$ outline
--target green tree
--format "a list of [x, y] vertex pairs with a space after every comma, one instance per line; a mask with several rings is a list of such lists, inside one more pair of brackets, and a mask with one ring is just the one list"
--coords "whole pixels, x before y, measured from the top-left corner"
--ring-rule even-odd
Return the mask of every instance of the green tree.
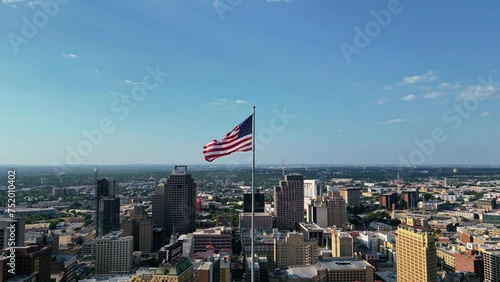
[[57, 228], [57, 224], [60, 222], [57, 220], [53, 220], [49, 223], [49, 227], [47, 227], [51, 230], [53, 230]]

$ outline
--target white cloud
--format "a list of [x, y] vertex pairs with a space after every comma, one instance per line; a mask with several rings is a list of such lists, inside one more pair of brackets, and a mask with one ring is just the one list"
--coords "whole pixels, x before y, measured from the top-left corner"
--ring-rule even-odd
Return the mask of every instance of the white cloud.
[[500, 92], [498, 88], [492, 85], [475, 85], [468, 87], [468, 88], [458, 95], [457, 99], [461, 100], [478, 99], [484, 100], [489, 98], [500, 97]]
[[377, 122], [377, 124], [382, 124], [386, 125], [397, 124], [402, 123], [408, 121], [405, 119], [395, 118], [397, 119], [393, 119], [381, 122], [382, 121]]
[[139, 82], [131, 80], [124, 80], [124, 83], [130, 85], [138, 85], [143, 83], [141, 82]]
[[18, 3], [22, 3], [25, 1], [23, 0], [1, 0], [2, 3], [6, 5], [14, 8], [18, 6], [17, 5]]
[[212, 101], [212, 105], [216, 105], [218, 106], [227, 104], [227, 100], [223, 98], [217, 98], [213, 103]]
[[336, 132], [338, 133], [342, 133], [345, 131], [342, 129], [337, 129]]
[[429, 71], [421, 75], [418, 75], [406, 77], [403, 78], [403, 84], [414, 84], [419, 82], [428, 81], [432, 81], [437, 79], [437, 78], [430, 69]]
[[489, 112], [483, 112], [479, 115], [482, 117], [486, 117], [491, 115], [491, 113]]
[[426, 93], [423, 97], [426, 99], [437, 99], [443, 96], [444, 94], [445, 93], [435, 91], [435, 92]]
[[247, 104], [248, 102], [247, 101], [242, 99], [238, 99], [237, 101], [236, 99], [236, 104]]
[[450, 83], [448, 82], [443, 82], [437, 85], [438, 88], [445, 89], [456, 89], [460, 87], [460, 83], [457, 81], [455, 82]]
[[385, 104], [386, 100], [387, 99], [379, 99], [375, 101], [375, 104], [380, 105], [381, 105]]
[[383, 88], [383, 90], [388, 91], [393, 90], [394, 87], [390, 85], [385, 85]]
[[71, 53], [62, 53], [62, 56], [68, 59], [75, 59], [79, 57], [78, 55]]
[[410, 102], [414, 101], [417, 98], [416, 95], [412, 94], [410, 94], [402, 98], [403, 101]]

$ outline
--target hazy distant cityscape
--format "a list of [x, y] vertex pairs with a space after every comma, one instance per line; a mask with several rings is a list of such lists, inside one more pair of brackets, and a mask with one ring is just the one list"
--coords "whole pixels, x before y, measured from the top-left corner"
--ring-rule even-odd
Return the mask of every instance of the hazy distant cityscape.
[[[255, 265], [257, 281], [418, 281], [495, 281], [500, 253], [500, 214], [496, 211], [500, 190], [500, 167], [443, 166], [439, 167], [367, 166], [306, 166], [286, 165], [261, 166], [256, 169], [255, 222]], [[7, 272], [9, 260], [7, 251], [0, 257], [4, 281], [250, 281], [250, 222], [251, 215], [250, 170], [244, 167], [170, 166], [135, 166], [83, 166], [71, 173], [56, 175], [42, 167], [10, 168], [16, 171], [16, 270], [15, 276]], [[9, 208], [0, 210], [4, 217], [0, 221], [0, 241], [6, 251], [9, 247]], [[3, 208], [8, 206], [8, 185], [1, 185], [0, 203]], [[1, 176], [0, 183], [8, 183], [8, 177]]]

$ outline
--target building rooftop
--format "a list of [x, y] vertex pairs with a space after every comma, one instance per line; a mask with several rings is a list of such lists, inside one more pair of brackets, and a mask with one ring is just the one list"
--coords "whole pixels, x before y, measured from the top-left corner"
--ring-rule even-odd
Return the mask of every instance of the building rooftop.
[[293, 278], [298, 279], [296, 278], [307, 279], [311, 279], [317, 276], [318, 272], [316, 268], [313, 266], [310, 266], [306, 267], [293, 267], [288, 269], [287, 272], [287, 278]]
[[166, 264], [161, 265], [156, 269], [155, 274], [160, 275], [174, 275], [176, 276], [181, 274], [182, 273], [192, 265], [191, 261], [187, 258], [181, 257], [182, 258], [175, 259]]
[[102, 236], [96, 238], [97, 241], [102, 240], [133, 240], [133, 237], [131, 236], [121, 236], [123, 235], [123, 231], [121, 230], [117, 231], [113, 231]]
[[344, 259], [340, 258], [327, 258], [329, 259], [324, 259], [319, 262], [319, 264], [323, 267], [328, 270], [363, 270], [367, 268], [367, 267], [371, 265], [365, 261], [361, 260], [359, 261], [348, 258]]
[[37, 274], [38, 273], [31, 273], [33, 274], [17, 275], [5, 281], [6, 282], [18, 282], [30, 281], [30, 279], [32, 279], [36, 278]]
[[319, 231], [323, 232], [325, 230], [316, 224], [314, 223], [299, 223], [299, 225], [305, 228], [309, 231]]
[[397, 276], [396, 272], [384, 271], [379, 271], [375, 273], [382, 281], [387, 282], [397, 282]]

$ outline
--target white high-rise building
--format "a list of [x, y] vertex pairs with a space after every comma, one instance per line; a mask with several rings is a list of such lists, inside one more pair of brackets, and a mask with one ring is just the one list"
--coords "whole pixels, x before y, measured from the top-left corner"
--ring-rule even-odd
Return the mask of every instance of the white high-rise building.
[[304, 197], [307, 198], [313, 199], [317, 197], [317, 196], [321, 196], [320, 193], [319, 188], [319, 184], [317, 180], [304, 180]]
[[120, 274], [128, 274], [131, 272], [133, 263], [133, 248], [134, 242], [132, 236], [122, 237], [122, 231], [115, 231], [109, 233], [104, 236], [98, 237], [95, 239], [96, 249], [96, 270], [95, 274], [103, 274], [107, 275]]
[[316, 199], [317, 196], [320, 196], [319, 185], [317, 180], [304, 180], [304, 209], [307, 209], [309, 199]]
[[378, 252], [378, 237], [374, 232], [368, 231], [363, 231], [365, 232], [360, 233], [358, 237], [358, 240], [369, 249], [374, 253]]

